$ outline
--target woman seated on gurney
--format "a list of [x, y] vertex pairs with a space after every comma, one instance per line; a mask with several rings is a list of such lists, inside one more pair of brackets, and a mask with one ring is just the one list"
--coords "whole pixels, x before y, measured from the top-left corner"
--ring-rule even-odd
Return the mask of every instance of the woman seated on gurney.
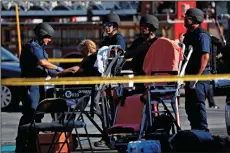
[[[82, 62], [77, 66], [74, 66], [67, 69], [59, 73], [56, 74], [59, 76], [82, 76], [86, 77], [93, 76], [100, 76], [100, 74], [96, 68], [94, 66], [95, 63], [97, 58], [97, 49], [96, 45], [92, 40], [86, 39], [87, 40], [83, 40], [78, 46], [78, 51], [82, 54], [83, 58]], [[93, 117], [94, 112], [93, 112], [95, 105], [95, 104], [93, 99], [91, 99], [90, 112], [90, 113]], [[93, 85], [81, 85], [82, 88], [82, 86], [87, 87], [91, 87], [92, 89], [92, 93], [91, 98], [95, 98], [94, 97], [95, 91], [95, 86]], [[78, 84], [77, 86], [79, 86]]]
[[98, 71], [94, 66], [95, 61], [96, 63], [97, 55], [97, 49], [96, 45], [92, 40], [86, 39], [87, 40], [83, 40], [78, 46], [78, 51], [82, 54], [83, 58], [83, 59], [79, 66], [74, 66], [67, 69], [59, 73], [56, 74], [59, 76], [63, 76], [73, 74], [79, 76], [100, 76], [99, 72]]

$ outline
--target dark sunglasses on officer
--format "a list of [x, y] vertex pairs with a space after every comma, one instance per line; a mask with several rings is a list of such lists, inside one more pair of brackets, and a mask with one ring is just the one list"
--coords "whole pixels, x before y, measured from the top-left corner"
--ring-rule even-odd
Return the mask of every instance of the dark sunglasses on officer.
[[142, 23], [141, 22], [140, 27], [149, 28], [151, 27], [151, 24], [146, 23]]
[[184, 16], [184, 19], [192, 20], [192, 17], [188, 16]]
[[44, 35], [43, 38], [50, 38], [51, 40], [52, 36], [48, 35]]
[[113, 23], [104, 23], [103, 26], [105, 27], [109, 27], [113, 26]]

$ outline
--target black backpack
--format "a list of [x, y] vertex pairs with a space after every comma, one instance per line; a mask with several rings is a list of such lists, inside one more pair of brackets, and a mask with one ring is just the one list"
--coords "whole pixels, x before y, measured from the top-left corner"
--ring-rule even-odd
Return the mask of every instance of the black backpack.
[[223, 47], [223, 45], [220, 39], [216, 38], [215, 36], [211, 36], [211, 48], [210, 61], [210, 65], [212, 69], [212, 73], [215, 74], [217, 73], [219, 68], [218, 67], [218, 62], [217, 57]]
[[222, 55], [221, 59], [222, 61], [222, 65], [224, 68], [223, 72], [229, 74], [230, 72], [230, 45], [227, 45], [223, 47], [221, 51]]
[[223, 44], [222, 44], [221, 40], [216, 37], [209, 34], [205, 29], [201, 28], [199, 28], [198, 34], [201, 33], [205, 33], [210, 36], [211, 44], [211, 46], [210, 51], [211, 49], [209, 63], [210, 63], [211, 71], [214, 75], [215, 74], [218, 72], [217, 61], [217, 56], [222, 48], [223, 48]]

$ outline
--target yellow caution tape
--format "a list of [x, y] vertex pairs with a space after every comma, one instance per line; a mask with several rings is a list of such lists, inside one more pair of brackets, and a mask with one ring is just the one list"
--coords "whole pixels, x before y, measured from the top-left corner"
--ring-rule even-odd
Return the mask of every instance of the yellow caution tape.
[[127, 61], [132, 61], [132, 58], [128, 59], [125, 60]]
[[84, 59], [80, 58], [52, 58], [47, 60], [50, 62], [53, 63], [77, 63], [82, 61]]
[[225, 79], [230, 79], [230, 74], [216, 74], [214, 75], [199, 75], [201, 76], [193, 75], [189, 75], [181, 77], [177, 76], [168, 75], [160, 76], [139, 76], [133, 77], [125, 76], [113, 77], [109, 78], [95, 77], [71, 77], [57, 78], [53, 78], [49, 80], [45, 80], [45, 78], [12, 78], [2, 79], [1, 84], [4, 85], [13, 86], [34, 85], [42, 85], [46, 84], [61, 85], [72, 85], [89, 84], [93, 84], [122, 83], [129, 83], [131, 82], [136, 83], [140, 83], [161, 82], [168, 82], [185, 81], [204, 80]]
[[[84, 59], [80, 58], [52, 58], [48, 59], [49, 62], [54, 63], [78, 63], [82, 61]], [[132, 59], [131, 57], [130, 59], [126, 59], [126, 61], [131, 61]]]

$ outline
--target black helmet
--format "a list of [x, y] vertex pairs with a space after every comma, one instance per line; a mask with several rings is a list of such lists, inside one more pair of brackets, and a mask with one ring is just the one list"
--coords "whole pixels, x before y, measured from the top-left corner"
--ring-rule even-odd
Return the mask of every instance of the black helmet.
[[145, 14], [147, 15], [142, 16], [140, 20], [140, 24], [145, 23], [152, 25], [155, 29], [159, 29], [159, 22], [157, 18], [153, 15], [149, 14]]
[[107, 14], [104, 19], [104, 23], [108, 22], [113, 23], [117, 23], [115, 24], [120, 25], [120, 18], [117, 14], [110, 12], [112, 13]]
[[193, 18], [197, 21], [195, 22], [202, 23], [204, 20], [204, 15], [203, 11], [197, 8], [191, 8], [187, 10], [185, 14], [185, 15]]
[[35, 34], [38, 38], [42, 39], [45, 37], [43, 36], [48, 36], [53, 37], [54, 31], [54, 30], [49, 24], [45, 23], [38, 23], [40, 24], [36, 25], [34, 29], [33, 29]]

